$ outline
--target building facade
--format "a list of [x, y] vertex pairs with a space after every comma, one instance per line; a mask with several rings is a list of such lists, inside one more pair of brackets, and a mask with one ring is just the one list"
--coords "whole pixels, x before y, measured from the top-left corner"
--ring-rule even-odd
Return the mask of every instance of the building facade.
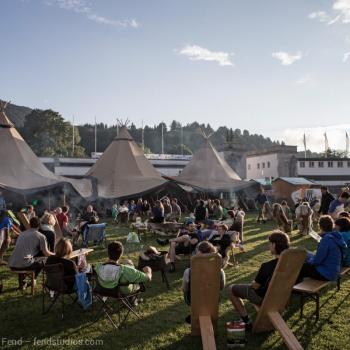
[[279, 146], [274, 146], [267, 149], [259, 150], [246, 153], [246, 179], [254, 179], [269, 178], [274, 179], [280, 177], [294, 177], [298, 176], [297, 171], [297, 146], [290, 146], [283, 145]]
[[297, 162], [297, 166], [298, 176], [307, 178], [319, 184], [334, 187], [348, 186], [350, 183], [350, 158], [330, 158], [321, 157], [317, 158], [298, 158]]

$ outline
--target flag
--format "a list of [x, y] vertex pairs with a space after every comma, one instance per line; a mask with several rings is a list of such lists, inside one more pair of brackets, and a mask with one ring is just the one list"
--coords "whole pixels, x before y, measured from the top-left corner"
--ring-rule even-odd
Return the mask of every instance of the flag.
[[306, 136], [304, 132], [303, 140], [305, 155], [305, 159], [306, 157], [306, 153], [307, 149], [306, 142]]
[[346, 133], [346, 155], [348, 158], [349, 154], [349, 137], [347, 131]]

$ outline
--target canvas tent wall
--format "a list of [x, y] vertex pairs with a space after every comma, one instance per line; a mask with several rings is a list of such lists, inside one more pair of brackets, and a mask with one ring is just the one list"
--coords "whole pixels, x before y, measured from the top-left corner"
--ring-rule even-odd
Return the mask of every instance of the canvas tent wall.
[[251, 184], [241, 180], [237, 173], [230, 167], [226, 160], [221, 157], [215, 149], [207, 136], [203, 135], [205, 141], [203, 146], [196, 152], [191, 160], [179, 175], [174, 180], [180, 184], [181, 184], [190, 186], [203, 192], [218, 193], [222, 192], [229, 193], [238, 191], [251, 186]]
[[0, 172], [0, 187], [4, 189], [22, 194], [30, 194], [58, 186], [65, 186], [72, 187], [79, 195], [86, 199], [93, 197], [91, 180], [86, 179], [78, 180], [58, 176], [48, 170], [40, 161], [28, 145], [17, 131], [5, 113], [6, 104], [0, 101], [0, 157], [1, 161]]
[[110, 199], [124, 198], [141, 195], [154, 191], [162, 187], [166, 182], [144, 155], [141, 149], [135, 142], [125, 127], [122, 127], [119, 133], [105, 151], [101, 157], [94, 165], [86, 175], [97, 179], [98, 194], [99, 198]]

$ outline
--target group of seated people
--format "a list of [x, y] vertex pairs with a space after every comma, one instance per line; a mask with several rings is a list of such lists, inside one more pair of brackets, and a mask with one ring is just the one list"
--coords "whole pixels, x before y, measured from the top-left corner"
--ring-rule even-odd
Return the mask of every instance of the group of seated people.
[[157, 239], [157, 242], [161, 245], [165, 245], [170, 244], [169, 252], [170, 266], [169, 272], [174, 272], [176, 256], [183, 254], [193, 254], [200, 242], [207, 241], [217, 248], [223, 259], [223, 266], [226, 266], [229, 258], [229, 250], [233, 247], [237, 246], [244, 253], [243, 240], [243, 224], [245, 213], [239, 209], [232, 209], [228, 211], [228, 218], [226, 221], [222, 221], [216, 224], [213, 220], [205, 220], [201, 222], [195, 222], [190, 219], [187, 221], [183, 228], [180, 229], [176, 237], [171, 239]]

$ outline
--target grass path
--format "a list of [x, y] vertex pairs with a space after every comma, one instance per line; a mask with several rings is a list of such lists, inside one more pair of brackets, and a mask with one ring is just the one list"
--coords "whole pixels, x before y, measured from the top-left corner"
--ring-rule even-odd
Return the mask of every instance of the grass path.
[[[189, 263], [188, 259], [178, 262], [176, 273], [168, 275], [171, 287], [169, 292], [161, 281], [160, 273], [155, 273], [152, 282], [146, 285], [147, 290], [144, 294], [144, 302], [139, 307], [139, 311], [142, 316], [140, 320], [131, 315], [125, 329], [115, 331], [104, 317], [94, 323], [95, 318], [93, 312], [84, 312], [76, 305], [67, 307], [64, 321], [60, 321], [60, 311], [54, 308], [49, 315], [41, 316], [41, 290], [37, 287], [35, 298], [23, 294], [16, 290], [17, 284], [16, 276], [10, 273], [6, 267], [0, 267], [0, 273], [3, 279], [4, 291], [0, 297], [0, 349], [7, 349], [49, 349], [112, 349], [149, 350], [153, 349], [174, 350], [201, 349], [201, 339], [189, 336], [190, 330], [184, 319], [190, 310], [182, 301], [181, 285], [182, 273]], [[316, 324], [311, 317], [314, 309], [314, 303], [308, 302], [305, 307], [305, 319], [299, 320], [299, 299], [293, 296], [289, 307], [285, 314], [285, 319], [305, 349], [323, 350], [338, 349], [350, 349], [350, 282], [347, 278], [342, 284], [342, 289], [338, 293], [334, 285], [322, 294], [320, 319]], [[229, 267], [225, 270], [228, 284], [252, 281], [261, 263], [272, 258], [268, 251], [267, 237], [273, 228], [271, 223], [256, 225], [253, 215], [248, 215], [245, 226], [246, 253], [241, 253], [236, 256], [240, 267]], [[226, 341], [225, 322], [237, 318], [227, 298], [226, 288], [221, 297], [217, 343], [218, 349], [226, 349]], [[246, 349], [285, 349], [276, 331], [268, 334], [249, 335]], [[313, 250], [317, 247], [312, 239], [303, 237], [294, 232], [291, 237], [292, 245]], [[129, 229], [108, 225], [108, 240], [117, 239], [124, 242]], [[33, 346], [34, 339], [47, 341], [50, 337], [52, 342], [58, 339], [66, 339], [71, 344], [52, 347], [48, 345]], [[89, 257], [90, 264], [104, 259], [105, 249], [96, 249]], [[85, 339], [103, 341], [103, 345], [79, 345], [78, 342]], [[12, 346], [6, 340], [23, 338], [23, 345]], [[143, 243], [156, 245], [154, 236], [143, 237]], [[137, 252], [128, 255], [137, 264]], [[254, 315], [253, 308], [249, 305], [248, 310]]]

